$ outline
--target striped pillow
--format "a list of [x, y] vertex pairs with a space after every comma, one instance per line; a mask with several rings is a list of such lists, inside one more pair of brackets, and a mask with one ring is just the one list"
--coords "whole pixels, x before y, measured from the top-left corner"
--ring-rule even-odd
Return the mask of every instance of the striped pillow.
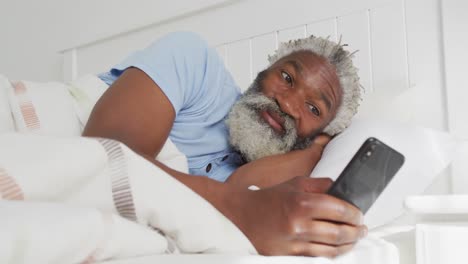
[[17, 133], [18, 132], [58, 136], [76, 136], [81, 134], [81, 130], [79, 121], [73, 106], [73, 100], [68, 90], [67, 85], [57, 82], [52, 82], [44, 83], [24, 81], [12, 81], [10, 86], [6, 90], [7, 95]]

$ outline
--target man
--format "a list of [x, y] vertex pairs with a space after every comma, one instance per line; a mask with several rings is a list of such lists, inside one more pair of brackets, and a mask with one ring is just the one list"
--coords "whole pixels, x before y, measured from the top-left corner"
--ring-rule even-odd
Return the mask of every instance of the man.
[[[134, 53], [110, 71], [99, 76], [111, 86], [95, 105], [83, 135], [110, 138], [119, 140], [202, 196], [237, 225], [251, 241], [261, 255], [286, 255], [335, 256], [347, 251], [367, 232], [362, 223], [362, 215], [357, 208], [345, 202], [325, 194], [331, 180], [300, 177], [308, 175], [319, 158], [327, 138], [319, 135], [322, 131], [332, 135], [342, 130], [355, 112], [359, 89], [358, 77], [349, 55], [341, 46], [324, 39], [311, 38], [284, 45], [271, 59], [272, 65], [258, 76], [249, 91], [243, 96], [214, 50], [194, 33], [171, 33], [141, 51]], [[155, 159], [168, 136], [188, 159], [190, 175], [169, 168]], [[253, 184], [263, 188], [258, 191], [250, 191], [246, 187]], [[320, 53], [312, 52], [310, 42]], [[225, 123], [228, 113], [229, 132]], [[202, 174], [209, 177], [194, 177]]]

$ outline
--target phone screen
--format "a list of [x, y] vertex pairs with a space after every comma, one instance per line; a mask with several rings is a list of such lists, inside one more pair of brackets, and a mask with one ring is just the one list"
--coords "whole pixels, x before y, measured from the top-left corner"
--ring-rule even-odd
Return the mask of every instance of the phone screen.
[[346, 201], [356, 206], [365, 214], [404, 163], [404, 156], [392, 148], [375, 138], [368, 138], [363, 144], [328, 191], [329, 194]]

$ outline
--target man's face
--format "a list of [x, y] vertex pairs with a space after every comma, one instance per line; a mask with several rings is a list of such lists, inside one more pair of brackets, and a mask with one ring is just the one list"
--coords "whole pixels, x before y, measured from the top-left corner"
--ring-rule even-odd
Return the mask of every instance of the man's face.
[[334, 67], [325, 59], [307, 51], [299, 51], [286, 56], [259, 74], [252, 85], [233, 107], [228, 117], [227, 123], [229, 127], [231, 144], [243, 154], [248, 161], [254, 160], [269, 155], [284, 153], [294, 149], [302, 149], [309, 146], [314, 136], [322, 131], [325, 126], [333, 119], [341, 102], [342, 93]]

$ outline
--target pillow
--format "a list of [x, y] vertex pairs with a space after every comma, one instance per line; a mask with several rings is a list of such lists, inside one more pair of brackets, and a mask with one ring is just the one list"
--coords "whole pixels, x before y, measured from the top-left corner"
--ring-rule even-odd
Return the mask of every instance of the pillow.
[[312, 177], [329, 177], [335, 180], [346, 166], [360, 146], [368, 137], [375, 137], [405, 155], [405, 162], [389, 184], [366, 214], [365, 222], [370, 229], [387, 223], [401, 215], [404, 211], [403, 204], [405, 197], [422, 193], [452, 160], [457, 152], [457, 142], [450, 134], [430, 129], [393, 122], [368, 119], [355, 119], [347, 129], [329, 142], [324, 151], [322, 158], [311, 174]]
[[14, 131], [14, 126], [11, 112], [8, 99], [7, 93], [8, 89], [11, 89], [11, 85], [8, 79], [0, 74], [0, 133], [10, 132]]
[[81, 128], [84, 128], [87, 122], [93, 108], [96, 103], [109, 86], [100, 79], [94, 75], [85, 75], [71, 82], [68, 87], [69, 91], [73, 98], [73, 102], [74, 108], [79, 120]]
[[16, 128], [18, 132], [26, 133], [25, 132], [45, 135], [68, 136], [75, 136], [80, 135], [80, 128], [78, 120], [73, 107], [72, 98], [69, 93], [67, 85], [59, 82], [45, 82], [15, 81], [7, 90], [8, 97]]

